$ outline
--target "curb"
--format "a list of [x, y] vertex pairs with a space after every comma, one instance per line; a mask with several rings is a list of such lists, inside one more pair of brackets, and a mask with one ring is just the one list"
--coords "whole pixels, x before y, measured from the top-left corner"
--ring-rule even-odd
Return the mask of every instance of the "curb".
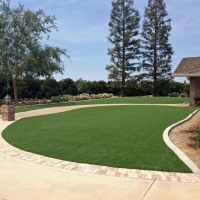
[[189, 120], [196, 114], [200, 111], [200, 109], [199, 109], [195, 111], [191, 114], [185, 119], [174, 124], [165, 129], [165, 131], [163, 133], [163, 137], [164, 141], [169, 148], [186, 164], [191, 170], [194, 173], [200, 174], [200, 170], [198, 166], [187, 156], [177, 147], [172, 143], [169, 137], [169, 135], [171, 131], [171, 130]]

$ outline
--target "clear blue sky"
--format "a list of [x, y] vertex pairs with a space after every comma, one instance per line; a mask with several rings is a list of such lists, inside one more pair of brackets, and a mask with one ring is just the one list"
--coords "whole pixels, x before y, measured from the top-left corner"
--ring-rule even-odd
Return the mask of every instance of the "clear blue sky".
[[[110, 63], [110, 58], [107, 54], [107, 49], [112, 45], [108, 42], [107, 37], [109, 34], [109, 29], [108, 24], [110, 19], [111, 5], [111, 0], [21, 0], [21, 3], [26, 5], [24, 6], [32, 10], [42, 9], [49, 15], [55, 15], [57, 19], [58, 32], [55, 31], [50, 34], [50, 39], [46, 43], [68, 49], [68, 53], [71, 58], [71, 61], [63, 57], [65, 67], [65, 71], [63, 75], [59, 74], [53, 76], [58, 80], [66, 78], [71, 78], [75, 80], [82, 78], [85, 80], [103, 80], [107, 81], [108, 73], [105, 69], [106, 65]], [[172, 24], [172, 29], [170, 39], [170, 43], [172, 44], [174, 52], [172, 65], [173, 67], [173, 72], [183, 57], [189, 57], [200, 56], [200, 22], [199, 18], [200, 6], [200, 0], [165, 0], [165, 1], [169, 15], [167, 16], [172, 19], [171, 26]], [[141, 24], [142, 24], [144, 12], [144, 8], [147, 4], [149, 0], [135, 0], [134, 7], [139, 10], [141, 18]], [[16, 0], [11, 0], [11, 5], [15, 7], [18, 1]], [[176, 79], [176, 81], [181, 81], [186, 80], [183, 78]]]

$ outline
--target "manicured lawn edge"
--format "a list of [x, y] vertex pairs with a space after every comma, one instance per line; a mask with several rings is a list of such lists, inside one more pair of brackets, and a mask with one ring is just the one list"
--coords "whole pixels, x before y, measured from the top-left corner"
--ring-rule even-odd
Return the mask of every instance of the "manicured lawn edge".
[[35, 105], [25, 106], [16, 107], [16, 112], [24, 112], [32, 110], [55, 107], [68, 106], [80, 105], [97, 104], [181, 104], [188, 100], [188, 98], [181, 98], [163, 97], [124, 97], [122, 98], [116, 98], [104, 99], [96, 100], [98, 99], [92, 100], [88, 100], [72, 102], [66, 102], [56, 103]]
[[163, 133], [163, 139], [168, 147], [183, 161], [191, 170], [193, 173], [197, 173], [200, 174], [200, 170], [198, 166], [182, 151], [176, 146], [172, 143], [169, 137], [170, 131], [176, 127], [188, 121], [189, 120], [196, 114], [200, 111], [200, 109], [198, 109], [191, 114], [185, 119], [178, 122], [172, 125], [165, 129], [165, 131]]
[[[149, 160], [148, 156], [147, 154], [144, 158], [145, 159], [147, 159], [148, 157], [148, 161], [147, 162], [142, 164], [139, 163], [135, 166], [130, 165], [126, 166], [125, 167], [123, 163], [127, 160], [125, 159], [124, 161], [125, 156], [123, 154], [119, 157], [117, 159], [116, 155], [118, 155], [114, 152], [113, 156], [109, 157], [109, 159], [107, 160], [106, 156], [105, 155], [106, 160], [105, 164], [104, 162], [103, 165], [123, 168], [134, 168], [148, 170], [170, 171], [187, 172], [192, 172], [186, 167], [187, 166], [183, 167], [183, 163], [177, 160], [177, 158], [174, 153], [169, 153], [170, 151], [168, 148], [168, 147], [165, 147], [165, 144], [162, 138], [162, 134], [163, 130], [171, 124], [173, 124], [173, 122], [171, 119], [171, 118], [175, 117], [176, 120], [175, 121], [180, 121], [181, 117], [180, 119], [180, 113], [184, 116], [182, 119], [186, 117], [189, 113], [192, 113], [189, 111], [194, 111], [194, 108], [192, 107], [181, 108], [175, 107], [171, 108], [173, 107], [159, 106], [161, 107], [157, 106], [145, 106], [145, 108], [142, 106], [120, 106], [114, 107], [116, 106], [111, 106], [109, 107], [101, 107], [100, 111], [99, 109], [95, 110], [96, 107], [92, 108], [88, 108], [80, 109], [72, 111], [56, 114], [44, 116], [32, 117], [24, 119], [19, 120], [18, 122], [19, 124], [18, 125], [25, 120], [25, 122], [20, 125], [24, 128], [21, 130], [27, 130], [34, 131], [32, 130], [33, 128], [32, 127], [36, 128], [38, 119], [40, 122], [48, 118], [46, 123], [44, 124], [40, 124], [39, 127], [42, 128], [42, 132], [44, 132], [46, 129], [43, 127], [47, 127], [48, 134], [47, 137], [53, 137], [56, 142], [57, 140], [53, 134], [55, 132], [50, 132], [51, 129], [55, 127], [56, 123], [55, 121], [58, 120], [58, 122], [61, 121], [57, 119], [64, 119], [65, 123], [68, 121], [70, 122], [69, 123], [67, 126], [67, 129], [69, 129], [68, 125], [72, 123], [74, 123], [74, 125], [69, 130], [71, 134], [71, 132], [77, 125], [78, 123], [80, 126], [80, 121], [81, 120], [76, 121], [78, 116], [81, 118], [79, 119], [84, 119], [84, 116], [90, 116], [89, 120], [87, 121], [90, 121], [94, 119], [96, 120], [95, 121], [95, 122], [100, 120], [100, 124], [103, 124], [105, 128], [106, 123], [110, 123], [110, 119], [111, 121], [113, 118], [113, 116], [109, 116], [111, 117], [106, 121], [103, 120], [106, 119], [107, 114], [110, 113], [115, 112], [113, 111], [118, 107], [124, 108], [122, 110], [124, 112], [126, 112], [122, 115], [127, 117], [127, 115], [131, 117], [132, 115], [132, 113], [137, 112], [136, 115], [137, 117], [133, 119], [138, 119], [135, 121], [138, 121], [142, 117], [144, 116], [144, 113], [151, 112], [153, 112], [155, 109], [158, 115], [159, 114], [158, 118], [161, 119], [161, 123], [166, 122], [166, 120], [170, 119], [170, 121], [172, 121], [172, 123], [166, 123], [169, 125], [161, 125], [165, 128], [158, 128], [160, 127], [156, 125], [154, 129], [151, 129], [150, 133], [152, 133], [153, 133], [158, 129], [160, 129], [159, 134], [160, 135], [153, 135], [153, 138], [151, 138], [151, 142], [153, 139], [153, 145], [148, 146], [152, 149], [153, 147], [153, 151], [154, 153], [151, 153], [153, 157], [154, 161]], [[83, 138], [81, 139], [80, 140], [81, 143], [79, 144], [85, 144], [87, 149], [79, 152], [82, 154], [84, 151], [87, 152], [90, 150], [87, 148], [91, 146], [89, 145], [88, 145], [86, 141], [92, 140], [93, 141], [91, 138], [92, 135], [88, 135], [88, 130], [93, 132], [90, 132], [93, 134], [96, 129], [94, 129], [94, 127], [96, 128], [96, 125], [93, 126], [92, 127], [90, 123], [88, 129], [85, 126], [85, 122], [86, 121], [82, 121], [81, 123], [83, 123], [84, 125], [80, 127], [79, 134], [80, 132]], [[98, 162], [88, 162], [88, 159], [85, 160], [79, 160], [81, 161], [70, 159], [66, 159], [61, 156], [62, 157], [57, 157], [50, 155], [52, 153], [55, 154], [55, 153], [54, 149], [57, 148], [54, 142], [51, 144], [54, 145], [50, 149], [51, 152], [50, 154], [47, 153], [35, 152], [30, 149], [25, 149], [20, 147], [20, 146], [13, 144], [12, 145], [30, 152], [37, 153], [45, 156], [59, 158], [57, 159], [67, 160], [75, 162], [79, 162], [93, 164], [101, 165], [103, 164]], [[25, 142], [24, 145], [26, 145], [26, 141], [22, 138], [26, 135], [31, 142], [27, 147], [29, 147], [28, 148], [33, 146], [39, 142], [40, 143], [44, 141], [46, 141], [46, 139], [42, 139], [42, 137], [40, 140], [36, 139], [41, 137], [40, 133], [38, 136], [33, 135], [36, 137], [34, 140], [34, 136], [32, 139], [32, 135], [28, 136], [27, 133], [23, 134], [23, 133], [24, 131], [21, 132], [22, 134], [21, 136], [17, 134], [17, 131], [16, 128], [14, 132], [9, 135], [13, 137], [20, 138], [20, 143], [23, 142], [21, 143]], [[143, 135], [139, 136], [143, 138], [142, 144], [138, 146], [140, 147], [135, 149], [140, 149], [145, 152], [150, 152], [148, 148], [146, 148], [150, 141], [146, 139], [148, 139], [149, 138], [145, 136], [149, 134], [146, 130], [144, 126], [144, 125], [141, 126], [142, 130], [141, 132], [142, 134]], [[71, 142], [68, 144], [72, 143], [71, 150], [69, 150], [64, 154], [75, 151], [73, 149], [78, 147], [79, 148], [83, 146], [78, 145], [77, 140], [73, 141], [73, 139], [74, 135], [71, 139], [70, 137], [72, 136], [68, 135], [67, 137]], [[105, 138], [106, 136], [107, 138], [107, 133], [105, 136], [105, 130], [100, 127], [99, 126], [100, 132], [96, 135], [98, 139], [94, 138], [94, 142], [95, 141], [100, 141], [102, 145], [103, 143], [104, 145], [105, 141], [98, 140], [102, 138], [102, 137], [97, 136], [103, 133]], [[163, 112], [158, 112], [159, 108], [170, 113], [173, 113], [172, 116], [168, 117], [164, 114], [163, 116]], [[132, 129], [132, 132], [136, 127], [137, 131], [135, 132], [139, 132], [137, 128], [137, 126], [133, 127], [130, 127], [131, 129], [129, 129], [129, 124], [126, 128], [127, 130], [122, 130], [126, 133], [130, 131], [130, 133]], [[152, 128], [152, 122], [156, 120], [152, 119], [152, 116], [150, 116], [146, 118], [149, 120], [150, 120], [147, 127]], [[132, 148], [132, 143], [130, 144], [127, 143], [127, 145], [123, 146], [122, 144], [122, 149], [128, 149]], [[108, 142], [109, 141], [111, 141], [111, 143], [118, 144], [118, 140], [114, 141], [111, 140], [113, 140], [112, 137], [109, 136]], [[129, 155], [129, 161], [130, 161], [135, 158], [131, 158], [134, 154], [135, 157], [139, 157], [141, 156], [137, 156], [136, 152], [133, 154], [131, 154], [131, 157]], [[112, 165], [108, 164], [111, 163], [106, 161], [110, 160], [112, 160], [117, 164]], [[108, 130], [114, 133], [111, 134], [114, 134], [116, 130], [117, 131], [119, 127], [113, 127], [115, 128], [114, 132], [112, 129]], [[124, 138], [124, 137], [121, 137], [121, 133], [119, 131], [117, 138], [121, 139], [120, 140]], [[98, 144], [97, 146], [92, 145], [95, 147], [95, 150], [91, 152], [97, 152], [95, 151], [99, 150]], [[138, 138], [134, 138], [132, 142], [134, 143], [134, 145], [138, 143], [134, 141], [138, 141]], [[159, 152], [161, 152], [160, 156], [156, 156], [153, 154], [156, 154], [158, 149], [159, 149]], [[125, 143], [130, 139], [128, 135], [126, 134], [125, 134], [125, 139], [129, 138], [128, 139], [128, 140], [125, 140]], [[63, 126], [63, 124], [60, 124], [56, 126], [56, 132], [58, 128]], [[95, 118], [95, 116], [99, 113], [97, 112], [101, 112], [98, 114], [102, 117], [96, 119]], [[117, 114], [114, 113], [114, 116], [119, 116], [119, 118], [116, 120], [121, 119], [120, 118], [119, 114], [121, 111], [120, 112]], [[168, 161], [170, 166], [166, 167], [166, 163], [163, 162]], [[119, 158], [121, 160], [119, 165], [114, 161], [118, 161]], [[159, 165], [155, 167], [156, 160], [162, 163], [157, 163], [156, 166], [157, 164]], [[165, 167], [163, 169], [158, 166], [161, 164]], [[134, 108], [134, 112], [130, 112], [131, 107]], [[112, 149], [109, 149], [105, 152], [112, 152]], [[70, 116], [74, 118], [73, 119], [72, 121], [69, 121], [70, 118]], [[34, 134], [38, 133], [37, 128], [34, 133], [33, 134]], [[94, 109], [94, 111], [92, 112], [88, 111], [91, 109]], [[27, 126], [30, 125], [30, 128], [25, 128], [25, 126]], [[82, 140], [86, 137], [87, 138], [85, 142]], [[138, 116], [139, 112], [142, 112], [142, 114]], [[62, 130], [61, 132], [56, 133], [58, 134], [62, 134]], [[66, 122], [65, 118], [66, 116], [68, 120]], [[3, 137], [7, 140], [4, 136], [4, 131], [3, 133]], [[61, 140], [60, 138], [60, 142], [63, 142], [62, 138]], [[84, 154], [81, 156], [81, 159], [83, 158]], [[101, 155], [101, 150], [98, 155]], [[172, 112], [176, 110], [176, 112], [174, 113]], [[10, 127], [7, 128], [11, 130], [12, 131], [14, 131], [10, 129]], [[40, 151], [38, 147], [36, 149]], [[176, 164], [172, 164], [174, 161]], [[179, 120], [177, 120], [177, 116], [179, 119]], [[115, 146], [113, 149], [114, 149], [117, 147]], [[148, 168], [148, 165], [152, 165], [150, 166]], [[166, 151], [166, 148], [169, 150]], [[183, 112], [184, 113], [186, 114], [183, 115]], [[36, 119], [36, 123], [34, 122]], [[96, 145], [95, 142], [92, 144], [95, 144]], [[44, 144], [42, 143], [42, 147]], [[164, 148], [165, 150], [163, 150], [163, 146]], [[178, 166], [177, 167], [174, 166], [176, 165]], [[130, 122], [131, 124], [133, 123], [131, 122]], [[106, 125], [109, 126], [109, 124]], [[141, 147], [141, 145], [142, 146], [142, 150]], [[84, 113], [85, 115], [82, 114]], [[53, 117], [52, 119], [50, 118]], [[101, 131], [104, 130], [103, 132]], [[75, 134], [77, 133], [72, 133]], [[110, 145], [109, 143], [108, 146]], [[59, 146], [58, 149], [60, 148]], [[153, 168], [151, 167], [154, 166]], [[143, 107], [143, 111], [142, 109]], [[160, 145], [161, 143], [161, 147]], [[179, 163], [178, 165], [177, 164], [178, 163]]]

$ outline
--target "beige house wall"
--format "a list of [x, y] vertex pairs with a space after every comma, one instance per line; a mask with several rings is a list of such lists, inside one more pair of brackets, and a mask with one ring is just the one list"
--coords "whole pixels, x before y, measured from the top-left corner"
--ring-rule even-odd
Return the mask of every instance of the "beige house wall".
[[194, 96], [195, 97], [200, 97], [200, 77], [190, 77], [190, 104], [191, 106], [195, 106]]

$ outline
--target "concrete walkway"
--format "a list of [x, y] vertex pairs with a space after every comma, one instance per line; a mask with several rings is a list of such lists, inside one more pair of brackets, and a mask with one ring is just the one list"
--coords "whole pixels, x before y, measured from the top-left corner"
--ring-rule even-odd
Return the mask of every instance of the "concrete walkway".
[[[168, 176], [173, 177], [170, 179], [153, 179], [151, 175], [154, 172], [150, 171], [133, 170], [131, 174], [125, 169], [117, 169], [117, 173], [108, 173], [108, 168], [101, 167], [100, 173], [94, 173], [95, 169], [91, 172], [87, 165], [83, 165], [83, 170], [76, 170], [71, 163], [62, 161], [24, 152], [13, 147], [8, 144], [0, 137], [0, 200], [83, 200], [151, 200], [158, 200], [163, 199], [172, 200], [187, 199], [196, 200], [200, 199], [200, 175], [198, 174], [165, 173], [161, 172], [155, 172], [157, 178], [158, 177]], [[63, 112], [69, 110], [85, 107], [97, 106], [95, 105], [72, 106], [52, 108], [48, 108], [40, 110], [30, 111], [16, 114], [16, 119], [20, 118], [32, 116]], [[2, 122], [0, 119], [0, 133], [11, 122]], [[139, 172], [141, 176], [134, 176], [138, 174]], [[178, 178], [172, 178], [178, 175]]]

